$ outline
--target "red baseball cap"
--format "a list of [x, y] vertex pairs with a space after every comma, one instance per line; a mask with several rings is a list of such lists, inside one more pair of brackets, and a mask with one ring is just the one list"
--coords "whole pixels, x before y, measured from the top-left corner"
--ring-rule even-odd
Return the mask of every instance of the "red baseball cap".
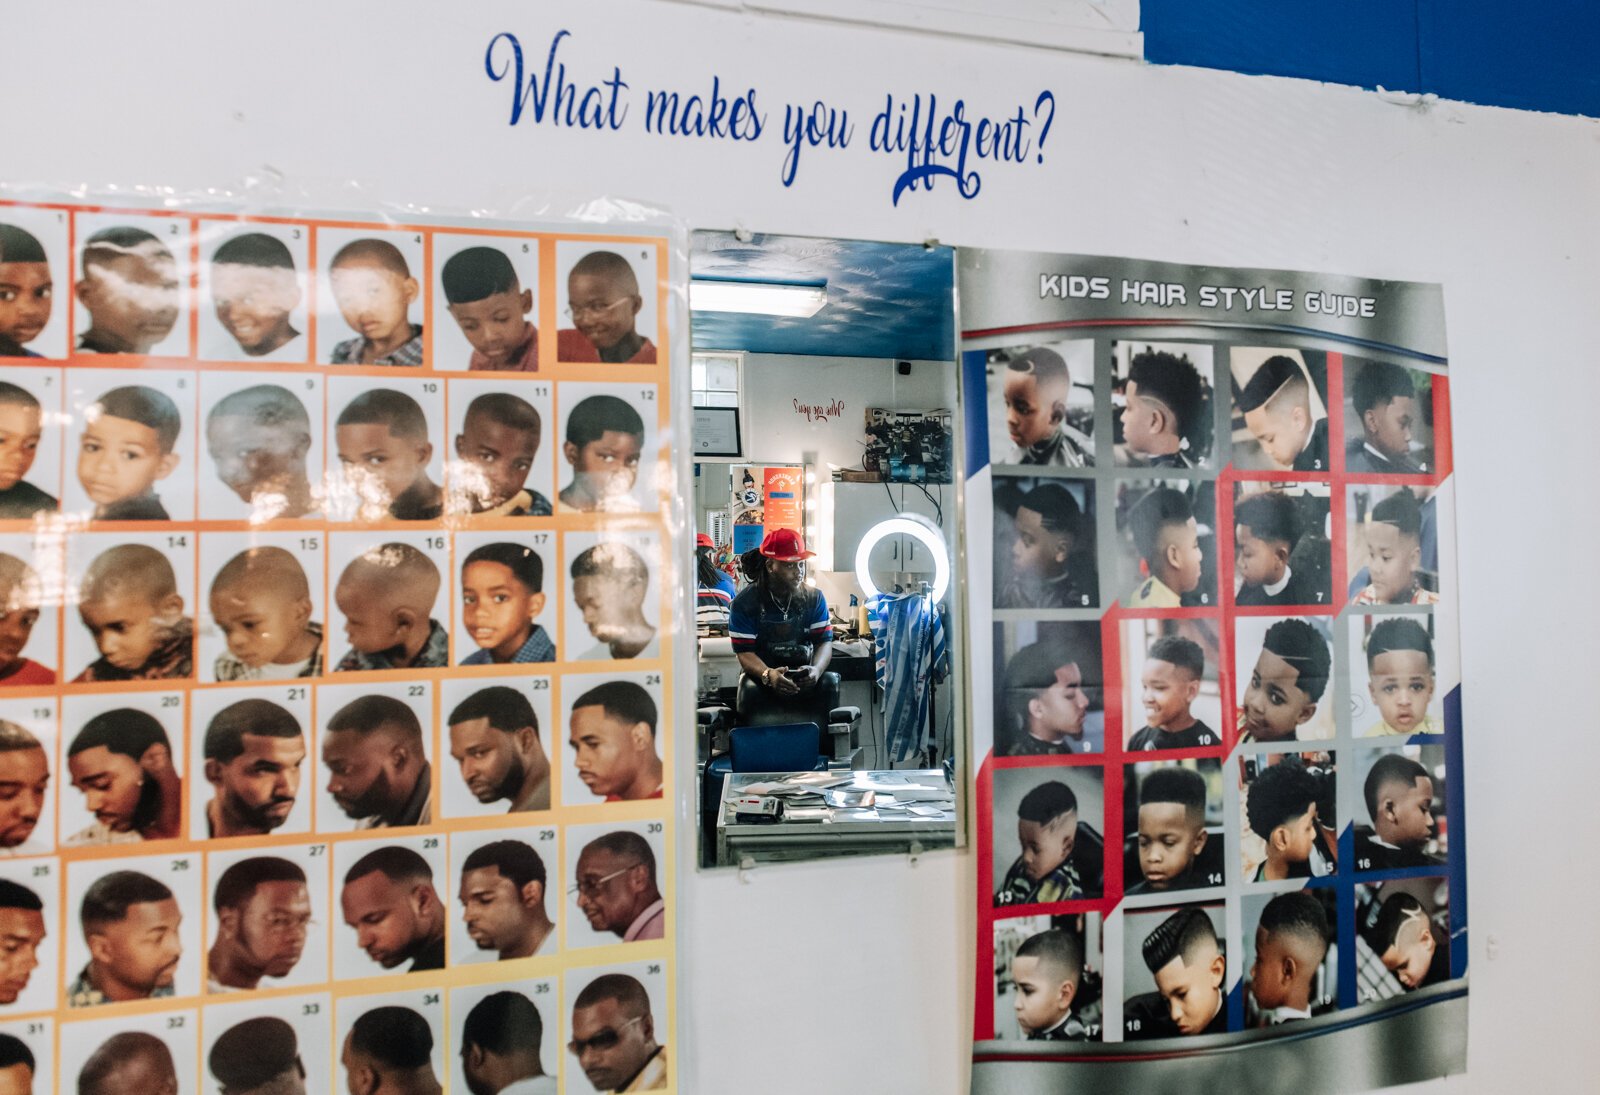
[[768, 533], [760, 547], [759, 552], [763, 556], [781, 561], [797, 561], [812, 557], [815, 553], [806, 550], [803, 540], [798, 532], [792, 529], [781, 528]]
[[708, 534], [702, 533], [698, 533], [696, 539], [696, 547], [715, 547], [713, 540]]

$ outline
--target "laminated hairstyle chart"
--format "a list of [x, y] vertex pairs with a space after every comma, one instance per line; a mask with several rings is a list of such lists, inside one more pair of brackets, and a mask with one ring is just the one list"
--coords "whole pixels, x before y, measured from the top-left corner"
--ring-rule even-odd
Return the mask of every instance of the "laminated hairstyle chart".
[[682, 239], [656, 222], [546, 226], [423, 217], [33, 199], [0, 202], [0, 926], [0, 1059], [32, 1062], [33, 1091], [374, 1090], [401, 1077], [450, 1092], [664, 1090], [675, 1087], [673, 855], [673, 612], [679, 547], [664, 446], [669, 432], [669, 264]]
[[1221, 1090], [1248, 1072], [1254, 1087], [1336, 1092], [1419, 1081], [1465, 1068], [1467, 928], [1453, 463], [1442, 291], [1436, 286], [1281, 271], [1209, 268], [1096, 257], [961, 250], [963, 384], [969, 419], [967, 529], [972, 556], [978, 900], [973, 1092], [1015, 1095], [1085, 1084], [1110, 1093], [1180, 1082], [1193, 1090]]

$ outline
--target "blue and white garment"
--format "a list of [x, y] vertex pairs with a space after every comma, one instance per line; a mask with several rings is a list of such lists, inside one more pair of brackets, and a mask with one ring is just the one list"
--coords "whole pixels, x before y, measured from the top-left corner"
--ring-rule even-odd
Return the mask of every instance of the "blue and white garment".
[[875, 648], [875, 673], [885, 725], [885, 752], [891, 761], [902, 762], [913, 756], [926, 740], [933, 683], [944, 679], [950, 669], [943, 617], [929, 595], [915, 593], [900, 595], [882, 594], [868, 601], [867, 610]]

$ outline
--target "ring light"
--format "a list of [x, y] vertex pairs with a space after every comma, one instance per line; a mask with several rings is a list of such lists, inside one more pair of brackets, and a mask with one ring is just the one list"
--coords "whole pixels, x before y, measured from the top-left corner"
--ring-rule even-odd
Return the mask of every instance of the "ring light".
[[928, 548], [935, 561], [935, 573], [931, 595], [935, 604], [941, 602], [947, 592], [950, 580], [950, 565], [946, 553], [946, 544], [941, 530], [930, 521], [918, 515], [902, 515], [881, 522], [871, 528], [860, 540], [855, 557], [855, 574], [857, 581], [869, 599], [880, 595], [880, 591], [872, 581], [868, 567], [871, 551], [879, 542], [890, 535], [903, 534], [911, 536]]

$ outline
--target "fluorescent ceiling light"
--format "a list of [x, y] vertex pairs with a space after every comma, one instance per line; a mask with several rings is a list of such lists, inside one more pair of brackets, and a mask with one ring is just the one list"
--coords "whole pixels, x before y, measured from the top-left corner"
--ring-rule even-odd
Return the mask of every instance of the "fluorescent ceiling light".
[[758, 314], [800, 318], [812, 317], [828, 303], [827, 285], [745, 281], [693, 279], [690, 288], [691, 311]]

